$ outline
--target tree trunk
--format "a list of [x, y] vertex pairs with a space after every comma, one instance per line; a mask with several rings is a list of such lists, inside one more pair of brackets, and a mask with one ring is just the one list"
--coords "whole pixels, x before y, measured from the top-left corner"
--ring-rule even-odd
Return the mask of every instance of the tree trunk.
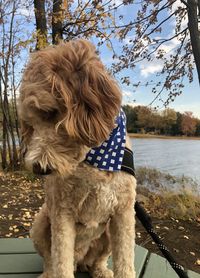
[[7, 156], [7, 146], [6, 142], [7, 134], [6, 122], [5, 115], [3, 115], [3, 127], [2, 134], [3, 132], [2, 138], [2, 142], [3, 140], [2, 145], [2, 168], [3, 170], [7, 169], [8, 165]]
[[[11, 58], [13, 54], [13, 40], [15, 34], [13, 30], [15, 13], [16, 13], [16, 3], [14, 0], [12, 3], [12, 14], [9, 27], [9, 30], [6, 30], [4, 22], [2, 28], [3, 33], [2, 54], [3, 58], [2, 61], [2, 65], [0, 68], [0, 104], [2, 111], [2, 127], [3, 125], [2, 133], [3, 133], [2, 137], [3, 139], [1, 152], [2, 160], [2, 169], [16, 170], [19, 166], [18, 163], [19, 163], [17, 147], [15, 140], [15, 127], [13, 123], [12, 114], [12, 103], [9, 103], [9, 93], [12, 87], [12, 82], [10, 79], [11, 72], [10, 71], [10, 66]], [[12, 95], [12, 90], [11, 93]]]
[[53, 0], [53, 7], [52, 24], [52, 43], [54, 44], [58, 44], [63, 38], [63, 15], [62, 4], [62, 0]]
[[198, 16], [200, 19], [200, 0], [197, 0], [198, 4]]
[[36, 50], [42, 49], [42, 48], [46, 47], [48, 43], [47, 36], [47, 25], [46, 21], [45, 4], [45, 0], [34, 0], [34, 5], [36, 22], [37, 40], [36, 46]]
[[198, 27], [198, 17], [200, 4], [200, 0], [189, 0], [188, 2], [187, 0], [188, 14], [188, 24], [191, 40], [192, 48], [196, 66], [198, 75], [199, 82], [200, 84], [200, 31]]

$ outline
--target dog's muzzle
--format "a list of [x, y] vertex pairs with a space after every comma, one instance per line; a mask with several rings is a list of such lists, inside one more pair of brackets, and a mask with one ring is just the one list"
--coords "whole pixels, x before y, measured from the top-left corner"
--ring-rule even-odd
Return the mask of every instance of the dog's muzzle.
[[52, 169], [50, 169], [47, 165], [46, 169], [43, 169], [40, 164], [36, 162], [36, 163], [33, 164], [33, 173], [39, 175], [48, 175], [52, 173]]

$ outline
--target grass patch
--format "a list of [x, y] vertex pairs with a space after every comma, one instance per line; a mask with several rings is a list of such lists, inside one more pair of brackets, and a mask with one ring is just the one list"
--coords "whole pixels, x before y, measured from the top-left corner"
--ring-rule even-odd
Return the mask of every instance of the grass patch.
[[151, 169], [142, 167], [137, 169], [137, 180], [138, 184], [137, 189], [137, 197], [140, 202], [144, 204], [144, 207], [154, 215], [161, 218], [172, 217], [185, 220], [190, 219], [200, 219], [200, 201], [199, 184], [194, 180], [188, 177], [183, 176], [181, 177], [177, 177], [167, 174], [161, 172], [155, 169]]

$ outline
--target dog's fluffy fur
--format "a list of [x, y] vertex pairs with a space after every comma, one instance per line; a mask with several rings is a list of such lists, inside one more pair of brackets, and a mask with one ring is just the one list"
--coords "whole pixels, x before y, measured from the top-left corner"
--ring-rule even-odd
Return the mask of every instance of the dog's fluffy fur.
[[[33, 54], [24, 74], [20, 92], [19, 107], [24, 148], [26, 149], [25, 158], [26, 165], [30, 168], [35, 164], [39, 164], [44, 171], [51, 169], [51, 173], [46, 178], [45, 190], [46, 194], [45, 203], [35, 219], [31, 233], [32, 238], [38, 253], [44, 257], [44, 273], [39, 277], [52, 278], [73, 278], [75, 269], [88, 270], [93, 278], [108, 278], [113, 277], [113, 272], [115, 278], [135, 278], [134, 263], [134, 212], [135, 190], [136, 183], [134, 177], [124, 172], [110, 172], [98, 170], [84, 162], [85, 156], [90, 148], [99, 145], [108, 138], [110, 133], [115, 126], [115, 119], [119, 112], [121, 103], [121, 93], [115, 81], [108, 73], [99, 59], [92, 44], [84, 40], [76, 40], [45, 49]], [[107, 260], [112, 250], [113, 271], [107, 269]]]

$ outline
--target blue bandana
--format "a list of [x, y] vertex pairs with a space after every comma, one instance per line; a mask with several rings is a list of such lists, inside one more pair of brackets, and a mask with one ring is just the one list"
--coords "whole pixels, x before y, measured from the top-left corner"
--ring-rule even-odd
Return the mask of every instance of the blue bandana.
[[108, 139], [102, 143], [102, 145], [98, 147], [94, 148], [91, 149], [86, 156], [86, 157], [85, 161], [90, 164], [100, 169], [100, 170], [113, 171], [120, 171], [123, 159], [126, 141], [126, 117], [124, 111], [121, 109], [119, 114], [116, 120], [117, 127], [113, 129]]

